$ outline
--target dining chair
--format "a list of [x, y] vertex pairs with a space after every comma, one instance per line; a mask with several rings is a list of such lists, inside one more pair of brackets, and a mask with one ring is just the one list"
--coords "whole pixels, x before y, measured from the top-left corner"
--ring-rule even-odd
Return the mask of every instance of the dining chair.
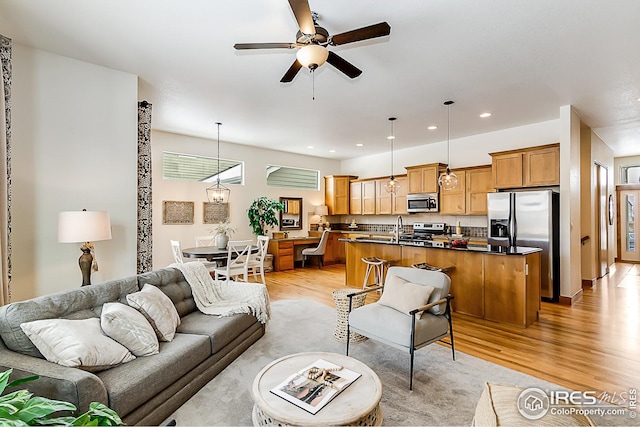
[[171, 240], [170, 239], [172, 252], [175, 262], [179, 264], [183, 264], [184, 262], [180, 242], [175, 240]]
[[196, 247], [210, 246], [214, 246], [215, 244], [215, 235], [203, 235], [201, 236], [196, 236], [195, 239], [195, 243]]
[[264, 273], [264, 263], [268, 250], [269, 236], [257, 236], [258, 253], [249, 255], [249, 263], [248, 265], [249, 273], [252, 273], [255, 281], [258, 271], [261, 276], [261, 283], [266, 284]]
[[[219, 280], [223, 276], [227, 282], [233, 277], [237, 281], [248, 282], [248, 267], [252, 244], [252, 240], [243, 240], [241, 241], [229, 241], [227, 245], [227, 259], [226, 266], [220, 267], [213, 269], [215, 280]], [[237, 279], [242, 275], [242, 280]]]

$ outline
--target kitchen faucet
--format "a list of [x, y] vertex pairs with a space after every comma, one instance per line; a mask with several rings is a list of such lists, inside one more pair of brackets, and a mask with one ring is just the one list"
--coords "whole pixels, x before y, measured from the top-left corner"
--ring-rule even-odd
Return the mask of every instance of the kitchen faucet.
[[395, 226], [394, 231], [394, 241], [395, 243], [399, 243], [399, 237], [402, 232], [403, 225], [403, 221], [402, 216], [398, 215]]

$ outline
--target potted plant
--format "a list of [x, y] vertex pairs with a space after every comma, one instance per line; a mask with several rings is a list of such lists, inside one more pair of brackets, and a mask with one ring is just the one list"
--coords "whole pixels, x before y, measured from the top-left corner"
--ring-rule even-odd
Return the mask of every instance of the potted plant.
[[68, 402], [54, 400], [34, 395], [27, 390], [19, 390], [2, 395], [5, 389], [14, 387], [38, 379], [37, 375], [9, 382], [9, 377], [12, 372], [12, 368], [0, 374], [0, 425], [15, 426], [38, 425], [103, 426], [118, 426], [123, 424], [117, 413], [98, 401], [90, 403], [89, 411], [77, 416], [62, 416], [59, 411], [76, 411], [76, 406]]
[[278, 226], [278, 218], [275, 211], [284, 211], [284, 205], [280, 202], [263, 196], [254, 200], [248, 210], [248, 217], [250, 226], [252, 229], [253, 233], [259, 236], [268, 234], [267, 226], [268, 227]]
[[235, 232], [235, 229], [231, 227], [229, 223], [225, 222], [226, 223], [221, 223], [216, 227], [214, 231], [216, 232], [215, 238], [216, 244], [219, 249], [225, 249], [229, 240], [230, 236]]

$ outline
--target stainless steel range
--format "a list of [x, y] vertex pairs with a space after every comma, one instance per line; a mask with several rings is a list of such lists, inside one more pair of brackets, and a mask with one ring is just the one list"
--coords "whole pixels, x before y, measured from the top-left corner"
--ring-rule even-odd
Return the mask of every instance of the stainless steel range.
[[413, 224], [413, 234], [400, 235], [400, 244], [413, 246], [430, 247], [443, 247], [445, 246], [444, 242], [433, 241], [433, 235], [441, 235], [445, 233], [447, 227], [445, 223], [430, 223], [418, 222]]

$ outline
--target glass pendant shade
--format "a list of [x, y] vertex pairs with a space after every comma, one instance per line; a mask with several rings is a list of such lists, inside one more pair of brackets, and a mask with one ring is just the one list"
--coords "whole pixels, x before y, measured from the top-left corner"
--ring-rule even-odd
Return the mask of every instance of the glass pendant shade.
[[390, 157], [391, 163], [391, 172], [389, 180], [384, 184], [384, 188], [387, 193], [395, 194], [398, 190], [400, 186], [399, 182], [394, 178], [393, 171], [393, 145], [395, 138], [393, 124], [396, 119], [395, 117], [391, 117], [387, 120], [389, 120], [391, 124], [391, 134], [387, 137], [390, 141], [391, 149]]
[[448, 166], [445, 174], [440, 175], [438, 182], [439, 186], [444, 190], [452, 190], [457, 186], [458, 182], [458, 178], [456, 174], [450, 171]]
[[227, 203], [229, 199], [230, 193], [230, 189], [220, 183], [220, 177], [220, 129], [221, 123], [217, 122], [216, 124], [218, 129], [217, 144], [217, 169], [216, 173], [217, 177], [216, 183], [212, 186], [206, 189], [207, 197], [210, 203], [220, 204]]
[[314, 69], [319, 67], [325, 63], [328, 57], [329, 53], [327, 49], [318, 45], [312, 44], [300, 48], [296, 54], [297, 59], [300, 64], [306, 68], [310, 69]]

